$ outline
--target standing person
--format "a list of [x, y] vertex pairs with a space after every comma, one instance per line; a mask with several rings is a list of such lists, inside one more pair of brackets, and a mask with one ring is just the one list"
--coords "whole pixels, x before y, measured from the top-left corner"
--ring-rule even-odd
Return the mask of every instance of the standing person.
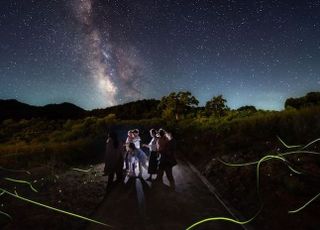
[[134, 130], [129, 130], [127, 135], [126, 144], [133, 143], [134, 137], [135, 137], [133, 131]]
[[116, 174], [116, 181], [120, 182], [123, 178], [122, 170], [123, 166], [123, 160], [122, 149], [119, 142], [118, 138], [115, 132], [111, 131], [110, 133], [109, 131], [108, 137], [106, 143], [106, 151], [105, 160], [104, 175], [108, 175], [108, 180], [107, 189], [109, 188], [110, 189], [114, 182], [114, 177]]
[[159, 153], [161, 156], [160, 160], [158, 176], [157, 175], [157, 180], [162, 180], [164, 173], [165, 172], [168, 179], [172, 188], [175, 188], [175, 181], [172, 172], [172, 168], [177, 164], [172, 146], [172, 135], [167, 133], [165, 130], [161, 129], [159, 131], [159, 138], [157, 141], [157, 149]]
[[133, 129], [135, 130], [132, 130], [133, 137], [132, 141], [135, 145], [137, 149], [140, 149], [140, 145], [141, 139], [139, 135], [139, 130], [137, 129]]
[[[128, 148], [128, 152], [130, 155], [131, 156], [130, 161], [130, 166], [131, 168], [129, 176], [136, 176], [135, 172], [136, 164], [139, 163], [139, 158], [140, 150], [136, 148], [135, 144], [131, 142], [130, 144], [129, 142]], [[139, 173], [139, 177], [143, 176], [142, 175], [140, 170]]]
[[129, 144], [132, 143], [133, 143], [134, 137], [133, 130], [129, 130], [128, 133], [128, 134], [125, 145], [126, 149], [125, 157], [124, 161], [125, 159], [125, 167], [128, 174], [132, 174], [132, 166], [131, 168], [132, 155], [129, 150]]
[[150, 151], [150, 156], [149, 161], [148, 172], [150, 175], [148, 179], [146, 180], [152, 180], [152, 175], [157, 173], [158, 165], [158, 160], [157, 143], [157, 133], [155, 129], [151, 129], [150, 132], [151, 140], [149, 144], [143, 144], [144, 147], [148, 147]]
[[143, 150], [141, 150], [140, 145], [141, 139], [139, 135], [139, 131], [138, 129], [134, 129], [132, 132], [134, 137], [132, 142], [133, 142], [135, 146], [138, 151], [137, 152], [136, 157], [138, 161], [139, 167], [139, 177], [142, 177], [142, 174], [143, 168], [147, 169], [147, 157]]

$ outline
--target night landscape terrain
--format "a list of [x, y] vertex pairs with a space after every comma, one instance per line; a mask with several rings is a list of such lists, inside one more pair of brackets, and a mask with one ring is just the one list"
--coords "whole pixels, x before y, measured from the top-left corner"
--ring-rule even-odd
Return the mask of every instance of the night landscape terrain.
[[[320, 64], [320, 4], [319, 0], [295, 1], [279, 0], [264, 1], [156, 0], [152, 1], [102, 0], [20, 1], [3, 1], [0, 10], [0, 229], [143, 229], [147, 230], [198, 229], [206, 230], [217, 229], [319, 229], [320, 223], [317, 213], [320, 207]], [[167, 130], [173, 137], [171, 141], [177, 164], [173, 169], [174, 187], [165, 175], [162, 182], [149, 180], [145, 169], [140, 177], [127, 177], [110, 189], [104, 171], [108, 134], [115, 131], [123, 147], [129, 130], [140, 129], [141, 144], [149, 143], [151, 128]], [[148, 157], [150, 149], [141, 147]]]

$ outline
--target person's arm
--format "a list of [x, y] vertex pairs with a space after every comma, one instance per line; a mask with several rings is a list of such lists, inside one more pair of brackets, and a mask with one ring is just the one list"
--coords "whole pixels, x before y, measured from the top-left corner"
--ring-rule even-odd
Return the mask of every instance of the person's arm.
[[149, 144], [142, 144], [143, 147], [146, 147], [151, 148], [153, 139], [152, 139]]

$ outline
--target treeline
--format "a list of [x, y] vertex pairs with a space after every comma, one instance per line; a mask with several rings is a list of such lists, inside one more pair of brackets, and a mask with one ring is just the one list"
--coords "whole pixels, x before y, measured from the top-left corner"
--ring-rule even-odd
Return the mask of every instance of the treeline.
[[[222, 95], [214, 96], [202, 107], [198, 106], [199, 102], [196, 97], [186, 90], [179, 92], [173, 92], [168, 95], [163, 97], [159, 100], [151, 99], [140, 100], [106, 108], [87, 111], [71, 103], [51, 104], [44, 106], [33, 106], [13, 100], [0, 100], [0, 121], [8, 119], [20, 120], [21, 119], [41, 118], [52, 120], [82, 119], [86, 117], [97, 117], [101, 118], [107, 116], [121, 120], [132, 120], [143, 119], [162, 118], [170, 120], [179, 120], [187, 118], [212, 117], [219, 118], [237, 113], [240, 116], [252, 115], [253, 113], [260, 112], [253, 105], [246, 105], [234, 110], [230, 109], [227, 104], [227, 100]], [[320, 92], [310, 92], [305, 96], [298, 98], [288, 98], [285, 102], [284, 109], [299, 109], [316, 105], [320, 105]]]
[[285, 107], [286, 109], [291, 108], [299, 109], [312, 106], [319, 105], [320, 105], [320, 92], [311, 92], [300, 98], [288, 98], [285, 103]]
[[[158, 106], [159, 113], [161, 113], [162, 118], [179, 120], [183, 118], [189, 118], [210, 117], [221, 118], [232, 115], [247, 116], [257, 112], [267, 112], [262, 110], [258, 111], [254, 106], [250, 105], [243, 106], [237, 109], [233, 110], [229, 108], [227, 104], [227, 100], [222, 95], [214, 96], [208, 101], [206, 103], [204, 107], [198, 107], [199, 102], [190, 92], [186, 91], [187, 92], [180, 92], [176, 93], [174, 92], [162, 98]], [[320, 105], [320, 92], [310, 92], [305, 96], [298, 98], [290, 98], [286, 100], [284, 105], [285, 109], [300, 109], [313, 106]]]
[[[202, 107], [197, 106], [197, 100], [188, 92], [171, 93], [159, 101], [151, 101], [147, 110], [148, 100], [144, 101], [144, 107], [138, 104], [142, 102], [129, 103], [130, 107], [122, 106], [118, 106], [103, 110], [93, 110], [91, 116], [85, 118], [52, 120], [37, 118], [16, 120], [12, 119], [6, 119], [0, 123], [0, 165], [8, 165], [31, 164], [35, 162], [46, 162], [51, 159], [57, 162], [69, 162], [73, 163], [81, 160], [85, 162], [89, 159], [93, 160], [103, 156], [104, 145], [108, 130], [112, 128], [117, 130], [121, 140], [125, 140], [128, 129], [139, 128], [144, 141], [149, 139], [148, 129], [153, 128], [164, 128], [172, 132], [178, 144], [179, 152], [195, 161], [203, 159], [208, 160], [217, 154], [227, 155], [236, 152], [243, 157], [249, 155], [253, 157], [275, 148], [278, 141], [276, 137], [279, 136], [284, 139], [290, 144], [303, 144], [318, 137], [320, 130], [320, 125], [318, 117], [320, 106], [312, 106], [299, 109], [287, 109], [279, 112], [258, 110], [252, 106], [244, 106], [234, 110], [227, 107], [226, 101], [221, 95], [214, 97]], [[138, 107], [133, 115], [137, 119], [132, 119], [130, 108]], [[152, 118], [140, 119], [144, 116]]]
[[121, 105], [114, 106], [103, 109], [95, 109], [89, 112], [88, 113], [89, 116], [100, 117], [110, 116], [114, 116], [119, 119], [124, 120], [148, 119], [153, 118], [160, 117], [161, 114], [159, 113], [158, 106], [160, 102], [159, 100], [151, 99], [146, 99], [144, 100], [140, 100], [133, 102], [131, 102]]
[[89, 111], [83, 109], [71, 103], [51, 104], [43, 106], [35, 106], [22, 103], [16, 100], [0, 100], [0, 121], [8, 119], [18, 120], [23, 119], [27, 119], [38, 118], [52, 120], [82, 119], [86, 117], [99, 117], [114, 116], [121, 120], [136, 119], [148, 119], [158, 117], [162, 116], [161, 115], [158, 110], [159, 100], [151, 99], [146, 100], [140, 100], [133, 102], [131, 102], [121, 105], [114, 106], [102, 109], [96, 109]]

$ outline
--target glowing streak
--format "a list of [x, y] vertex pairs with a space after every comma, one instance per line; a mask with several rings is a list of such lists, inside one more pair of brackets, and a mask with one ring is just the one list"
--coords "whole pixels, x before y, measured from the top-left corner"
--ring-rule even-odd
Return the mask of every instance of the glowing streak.
[[32, 185], [31, 183], [27, 181], [14, 179], [10, 178], [5, 178], [3, 179], [11, 182], [19, 183], [24, 184], [30, 185], [29, 186], [31, 189], [32, 190], [35, 192], [38, 192]]
[[[12, 220], [12, 218], [8, 213], [4, 212], [3, 213], [0, 209], [0, 214], [4, 216], [5, 216], [11, 220]], [[0, 194], [0, 196], [4, 195], [5, 193], [3, 190]]]
[[224, 164], [228, 166], [234, 167], [245, 166], [257, 164], [256, 168], [257, 184], [257, 191], [259, 199], [260, 207], [259, 211], [250, 219], [246, 221], [240, 221], [233, 219], [224, 217], [220, 217], [208, 218], [195, 223], [186, 229], [189, 230], [197, 226], [206, 222], [219, 220], [226, 221], [242, 225], [246, 224], [250, 222], [258, 216], [262, 209], [263, 209], [264, 205], [261, 199], [260, 192], [260, 167], [263, 162], [271, 160], [280, 160], [285, 163], [286, 163], [287, 167], [293, 172], [297, 174], [301, 174], [301, 173], [290, 166], [285, 158], [277, 155], [267, 155], [263, 157], [258, 161], [239, 164], [234, 164], [225, 162], [219, 159], [217, 160]]
[[320, 141], [320, 138], [317, 139], [313, 141], [312, 141], [303, 147], [302, 149], [305, 149], [319, 141]]
[[289, 149], [292, 148], [298, 148], [303, 146], [301, 145], [288, 145], [278, 136], [277, 135], [278, 140], [287, 148]]
[[10, 172], [22, 173], [26, 173], [30, 175], [32, 174], [28, 171], [26, 170], [19, 170], [7, 169], [0, 166], [0, 170], [2, 170]]
[[93, 168], [85, 169], [87, 170], [83, 169], [77, 168], [72, 168], [73, 171], [77, 171], [85, 173], [89, 173], [92, 169]]
[[304, 151], [298, 150], [300, 151], [294, 151], [281, 154], [279, 155], [282, 156], [286, 156], [294, 154], [300, 154], [298, 153], [302, 154], [300, 153], [305, 154], [320, 155], [320, 154], [319, 152], [309, 151]]
[[[227, 166], [234, 167], [238, 167], [254, 165], [258, 164], [259, 160], [250, 162], [242, 163], [232, 163], [226, 162], [219, 158], [217, 158], [217, 162], [218, 161]], [[320, 155], [320, 153], [312, 151], [302, 151], [298, 150], [300, 151], [294, 151], [283, 153], [276, 156], [278, 156], [282, 157], [294, 154], [305, 154]], [[266, 159], [265, 161], [272, 160], [270, 159]]]
[[[8, 214], [0, 210], [0, 214], [5, 216], [11, 220], [12, 220], [12, 217]], [[0, 196], [4, 195], [5, 193], [3, 190], [0, 194]]]
[[244, 163], [232, 163], [226, 162], [222, 160], [219, 158], [217, 158], [217, 162], [218, 161], [227, 166], [234, 167], [239, 167], [253, 165], [257, 164], [259, 161], [256, 161]]
[[220, 221], [218, 220], [230, 222], [241, 225], [247, 224], [256, 218], [261, 211], [263, 209], [261, 209], [250, 219], [245, 221], [241, 221], [230, 218], [222, 217], [218, 217], [208, 218], [195, 223], [188, 227], [187, 228], [186, 230], [190, 230], [197, 226], [207, 222], [214, 221]]
[[[258, 161], [243, 163], [239, 163], [237, 164], [225, 162], [220, 159], [217, 160], [227, 166], [234, 167], [241, 167], [246, 166], [253, 165], [257, 164], [257, 170], [256, 168], [257, 178], [257, 189], [259, 192], [259, 177], [260, 177], [259, 173], [261, 164], [264, 162], [275, 159], [280, 160], [285, 163], [286, 163], [287, 167], [293, 172], [297, 174], [301, 174], [303, 173], [295, 169], [289, 165], [287, 160], [283, 157], [278, 155], [267, 155], [263, 157]], [[293, 153], [292, 151], [291, 154]], [[297, 152], [299, 152], [298, 150]], [[294, 153], [296, 153], [295, 151]]]
[[[292, 154], [303, 153], [307, 154], [320, 155], [320, 153], [311, 151], [301, 151], [304, 149], [319, 141], [320, 141], [320, 137], [304, 146], [300, 151], [293, 151], [280, 154], [276, 155], [267, 155], [263, 157], [258, 161], [249, 162], [243, 163], [229, 163], [222, 160], [218, 158], [217, 160], [227, 166], [234, 167], [241, 167], [245, 166], [256, 165], [257, 187], [257, 191], [259, 199], [260, 206], [260, 210], [256, 214], [255, 216], [250, 219], [246, 221], [240, 221], [224, 217], [220, 217], [208, 218], [195, 223], [186, 229], [189, 230], [197, 226], [206, 222], [220, 220], [227, 221], [238, 224], [243, 225], [248, 223], [251, 221], [260, 213], [264, 206], [261, 199], [260, 192], [260, 167], [262, 163], [271, 160], [279, 160], [285, 163], [288, 168], [293, 172], [297, 174], [303, 174], [299, 171], [290, 166], [288, 161], [284, 157]], [[320, 193], [319, 193], [301, 207], [295, 210], [287, 212], [291, 214], [296, 213], [302, 210], [320, 196]], [[289, 146], [278, 137], [281, 143], [287, 148], [297, 148], [302, 146], [296, 145]]]
[[295, 210], [294, 210], [287, 212], [291, 214], [296, 213], [302, 210], [316, 199], [320, 196], [320, 193], [318, 194], [310, 200], [304, 204], [304, 205], [299, 208]]
[[0, 214], [5, 216], [11, 220], [12, 220], [12, 217], [8, 214], [2, 211], [0, 211]]
[[[316, 152], [308, 151], [291, 151], [293, 152], [289, 152], [278, 155], [268, 155], [262, 158], [257, 162], [251, 162], [240, 164], [234, 164], [225, 162], [219, 159], [218, 160], [222, 163], [228, 166], [234, 167], [246, 166], [255, 164], [259, 164], [257, 166], [257, 185], [258, 195], [259, 193], [259, 177], [260, 166], [262, 162], [267, 161], [273, 159], [277, 159], [282, 161], [286, 163], [289, 169], [293, 172], [297, 174], [303, 174], [290, 166], [285, 158], [281, 157], [282, 156], [294, 154], [299, 153], [307, 153], [316, 155], [320, 155], [320, 153]], [[301, 207], [295, 210], [290, 211], [287, 213], [293, 214], [291, 213], [296, 213], [302, 210], [320, 196], [320, 193], [307, 202]], [[309, 143], [308, 145], [314, 144], [316, 141], [320, 140], [320, 139], [318, 139], [314, 141]]]
[[259, 187], [260, 181], [259, 182], [260, 172], [260, 165], [264, 162], [268, 160], [275, 159], [283, 161], [288, 167], [291, 171], [297, 174], [301, 174], [302, 173], [294, 169], [290, 166], [288, 164], [287, 160], [284, 158], [277, 155], [267, 155], [260, 159], [257, 165], [256, 176], [257, 174], [257, 191], [259, 196], [260, 202], [261, 200], [259, 191]]
[[288, 164], [287, 163], [287, 167], [293, 172], [299, 175], [304, 174], [301, 172], [296, 170]]
[[29, 203], [42, 207], [55, 211], [61, 213], [71, 216], [81, 219], [98, 224], [108, 227], [113, 227], [109, 225], [92, 219], [76, 214], [59, 209], [43, 204], [29, 199], [15, 194], [8, 191], [4, 189], [0, 188], [0, 191], [5, 193], [5, 194], [9, 195], [13, 197]]

